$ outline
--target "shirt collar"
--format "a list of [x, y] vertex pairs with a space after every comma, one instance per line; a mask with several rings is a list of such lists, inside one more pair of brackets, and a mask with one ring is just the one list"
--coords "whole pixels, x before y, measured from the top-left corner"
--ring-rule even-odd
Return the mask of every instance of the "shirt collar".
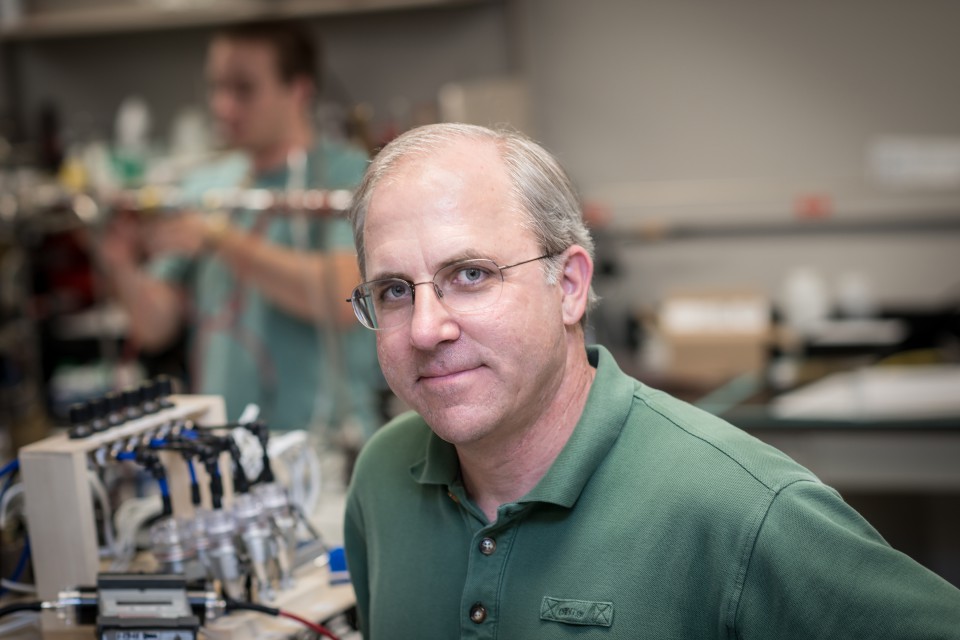
[[622, 372], [608, 349], [598, 345], [587, 348], [589, 363], [596, 367], [596, 373], [581, 418], [567, 443], [542, 479], [520, 502], [546, 502], [569, 508], [573, 506], [593, 474], [606, 457], [620, 433], [632, 406], [632, 400], [637, 382]]
[[435, 433], [431, 431], [427, 440], [424, 457], [409, 468], [411, 474], [418, 483], [443, 485], [448, 486], [454, 483], [459, 474], [459, 460], [454, 446], [438, 437]]
[[[608, 350], [601, 346], [587, 347], [588, 360], [597, 370], [581, 417], [569, 440], [540, 482], [518, 502], [548, 502], [569, 508], [573, 506], [596, 469], [604, 459], [618, 437], [632, 405], [632, 398], [637, 382], [623, 373]], [[411, 474], [418, 483], [451, 486], [456, 482], [459, 474], [459, 464], [455, 447], [431, 433], [426, 445], [424, 458], [411, 466]]]

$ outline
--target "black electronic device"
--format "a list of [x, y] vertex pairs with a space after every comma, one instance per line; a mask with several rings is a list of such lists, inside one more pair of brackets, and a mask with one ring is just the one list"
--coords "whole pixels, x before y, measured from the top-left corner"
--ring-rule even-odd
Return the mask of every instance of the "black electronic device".
[[196, 640], [201, 620], [195, 615], [188, 597], [185, 579], [181, 576], [166, 574], [107, 574], [99, 574], [97, 582], [98, 606], [96, 637], [102, 640]]

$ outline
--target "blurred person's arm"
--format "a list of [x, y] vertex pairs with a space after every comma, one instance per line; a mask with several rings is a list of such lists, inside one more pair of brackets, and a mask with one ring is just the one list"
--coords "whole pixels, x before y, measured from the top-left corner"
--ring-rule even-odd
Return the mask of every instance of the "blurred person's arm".
[[116, 296], [128, 315], [130, 336], [143, 350], [154, 351], [167, 347], [174, 342], [180, 329], [184, 312], [184, 303], [181, 291], [173, 284], [152, 276], [143, 269], [138, 260], [138, 234], [137, 223], [119, 218], [108, 227], [100, 241], [98, 249], [103, 270]]
[[222, 220], [210, 221], [193, 212], [185, 214], [153, 223], [145, 238], [148, 248], [154, 253], [193, 256], [203, 251], [211, 251], [228, 266], [238, 279], [255, 288], [280, 309], [296, 317], [313, 322], [333, 322], [340, 326], [350, 326], [356, 323], [351, 306], [343, 302], [361, 279], [353, 250], [337, 249], [321, 253], [316, 251], [306, 253], [272, 243]]

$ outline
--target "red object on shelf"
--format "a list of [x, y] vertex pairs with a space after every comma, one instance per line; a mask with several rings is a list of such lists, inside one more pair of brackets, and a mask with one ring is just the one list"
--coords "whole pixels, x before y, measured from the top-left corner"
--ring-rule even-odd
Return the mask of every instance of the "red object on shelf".
[[827, 218], [831, 216], [833, 212], [833, 203], [831, 197], [825, 194], [803, 194], [796, 198], [794, 204], [794, 213], [797, 218], [812, 220], [819, 220]]

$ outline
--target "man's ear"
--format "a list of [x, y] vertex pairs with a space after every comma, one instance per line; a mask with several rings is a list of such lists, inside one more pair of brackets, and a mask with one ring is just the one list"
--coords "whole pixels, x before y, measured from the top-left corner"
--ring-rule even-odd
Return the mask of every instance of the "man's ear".
[[560, 282], [562, 294], [562, 312], [564, 324], [568, 326], [578, 324], [586, 312], [588, 297], [593, 271], [593, 262], [588, 252], [578, 245], [573, 245], [564, 252], [565, 258]]

